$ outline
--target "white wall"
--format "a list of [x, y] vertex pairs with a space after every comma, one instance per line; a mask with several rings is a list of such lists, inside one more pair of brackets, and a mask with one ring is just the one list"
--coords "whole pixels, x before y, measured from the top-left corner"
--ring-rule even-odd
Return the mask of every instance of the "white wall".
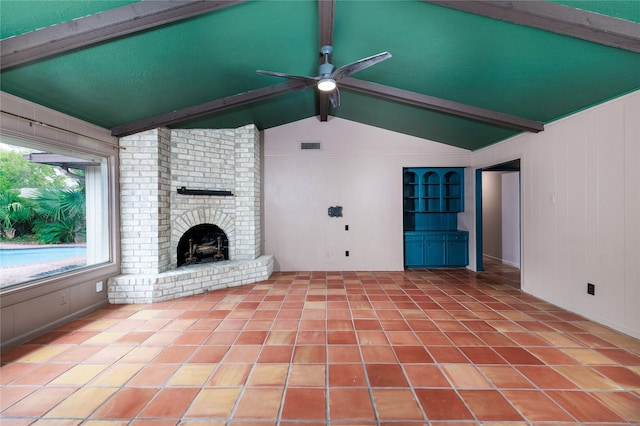
[[[522, 211], [522, 289], [545, 300], [632, 335], [640, 338], [640, 215], [640, 90], [633, 93], [550, 124], [539, 134], [524, 134], [473, 153], [473, 165], [477, 168], [497, 164], [521, 157]], [[587, 282], [596, 284], [595, 296], [587, 295]]]
[[[321, 122], [315, 117], [264, 131], [264, 199], [265, 253], [275, 255], [275, 270], [403, 270], [402, 167], [435, 166], [469, 166], [471, 155], [469, 151], [337, 118], [330, 118], [328, 122]], [[330, 218], [327, 213], [329, 206], [343, 205], [343, 218]], [[301, 142], [321, 141], [321, 150], [299, 150]], [[347, 249], [350, 257], [344, 256]]]
[[502, 172], [487, 171], [482, 173], [482, 234], [483, 250], [482, 254], [498, 260], [502, 260], [502, 242], [503, 238], [502, 227]]
[[501, 203], [501, 216], [502, 220], [501, 227], [501, 232], [502, 240], [501, 242], [502, 254], [501, 258], [503, 263], [519, 268], [520, 266], [520, 177], [519, 172], [503, 172], [501, 175], [501, 190], [502, 194]]

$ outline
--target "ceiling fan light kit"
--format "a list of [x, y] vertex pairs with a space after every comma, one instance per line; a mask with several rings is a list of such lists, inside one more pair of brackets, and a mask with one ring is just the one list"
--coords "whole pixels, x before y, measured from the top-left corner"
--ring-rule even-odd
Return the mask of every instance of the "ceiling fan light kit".
[[320, 91], [328, 92], [334, 90], [336, 87], [336, 82], [334, 79], [330, 78], [324, 78], [320, 79], [317, 86]]

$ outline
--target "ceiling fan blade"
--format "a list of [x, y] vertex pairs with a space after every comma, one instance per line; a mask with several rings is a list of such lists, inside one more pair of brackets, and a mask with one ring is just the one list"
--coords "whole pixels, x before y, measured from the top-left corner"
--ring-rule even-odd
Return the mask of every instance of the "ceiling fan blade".
[[339, 68], [332, 73], [331, 77], [336, 80], [348, 76], [392, 57], [392, 55], [388, 52], [384, 52], [365, 58], [353, 63], [345, 65]]
[[336, 87], [333, 91], [329, 93], [329, 100], [333, 108], [336, 108], [340, 106], [340, 94], [338, 88]]
[[299, 80], [307, 82], [314, 82], [318, 80], [318, 77], [312, 77], [293, 75], [277, 72], [261, 70], [256, 70], [256, 73], [264, 75], [279, 77], [294, 80]]

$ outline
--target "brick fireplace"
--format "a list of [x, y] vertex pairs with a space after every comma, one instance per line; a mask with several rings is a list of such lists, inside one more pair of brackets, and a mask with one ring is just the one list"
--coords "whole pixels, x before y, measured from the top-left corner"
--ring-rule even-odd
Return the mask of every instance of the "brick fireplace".
[[[109, 303], [151, 303], [259, 281], [268, 278], [273, 269], [273, 256], [261, 255], [261, 173], [260, 134], [253, 124], [236, 129], [156, 129], [121, 138], [120, 171], [121, 253], [121, 275], [109, 280], [108, 295]], [[178, 266], [178, 247], [182, 237], [193, 228], [204, 225], [213, 225], [221, 230], [228, 239], [227, 256], [224, 260], [207, 263]], [[200, 191], [224, 191], [222, 195], [202, 195]], [[178, 193], [177, 188], [195, 190], [196, 194]]]

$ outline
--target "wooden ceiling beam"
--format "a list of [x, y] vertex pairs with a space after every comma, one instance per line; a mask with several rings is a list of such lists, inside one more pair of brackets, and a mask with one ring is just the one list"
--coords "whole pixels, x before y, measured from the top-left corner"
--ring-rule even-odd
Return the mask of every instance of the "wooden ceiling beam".
[[335, 0], [319, 0], [318, 3], [319, 14], [320, 42], [320, 46], [327, 45], [333, 45], [334, 22], [335, 10]]
[[552, 32], [600, 44], [640, 53], [640, 24], [617, 18], [546, 1], [534, 0], [507, 1], [465, 0], [424, 0], [425, 2], [496, 19]]
[[211, 0], [207, 1], [189, 0], [168, 1], [164, 0], [138, 2], [55, 25], [6, 39], [0, 40], [0, 69], [3, 70], [70, 51], [110, 40], [125, 35], [149, 29], [224, 8], [247, 0]]
[[[334, 22], [335, 10], [335, 0], [318, 0], [319, 22], [319, 35], [320, 47], [326, 45], [333, 45]], [[329, 95], [324, 92], [319, 92], [319, 114], [321, 122], [325, 122], [328, 120], [329, 106]]]
[[222, 98], [195, 106], [189, 107], [137, 121], [115, 127], [111, 131], [112, 136], [120, 137], [156, 128], [170, 125], [198, 118], [248, 104], [261, 101], [288, 93], [306, 88], [314, 84], [299, 80], [291, 80], [284, 83], [277, 84]]
[[544, 123], [466, 104], [460, 103], [413, 92], [349, 77], [339, 79], [338, 86], [342, 88], [382, 98], [388, 100], [411, 105], [426, 109], [445, 113], [479, 121], [517, 130], [537, 133], [544, 130]]

